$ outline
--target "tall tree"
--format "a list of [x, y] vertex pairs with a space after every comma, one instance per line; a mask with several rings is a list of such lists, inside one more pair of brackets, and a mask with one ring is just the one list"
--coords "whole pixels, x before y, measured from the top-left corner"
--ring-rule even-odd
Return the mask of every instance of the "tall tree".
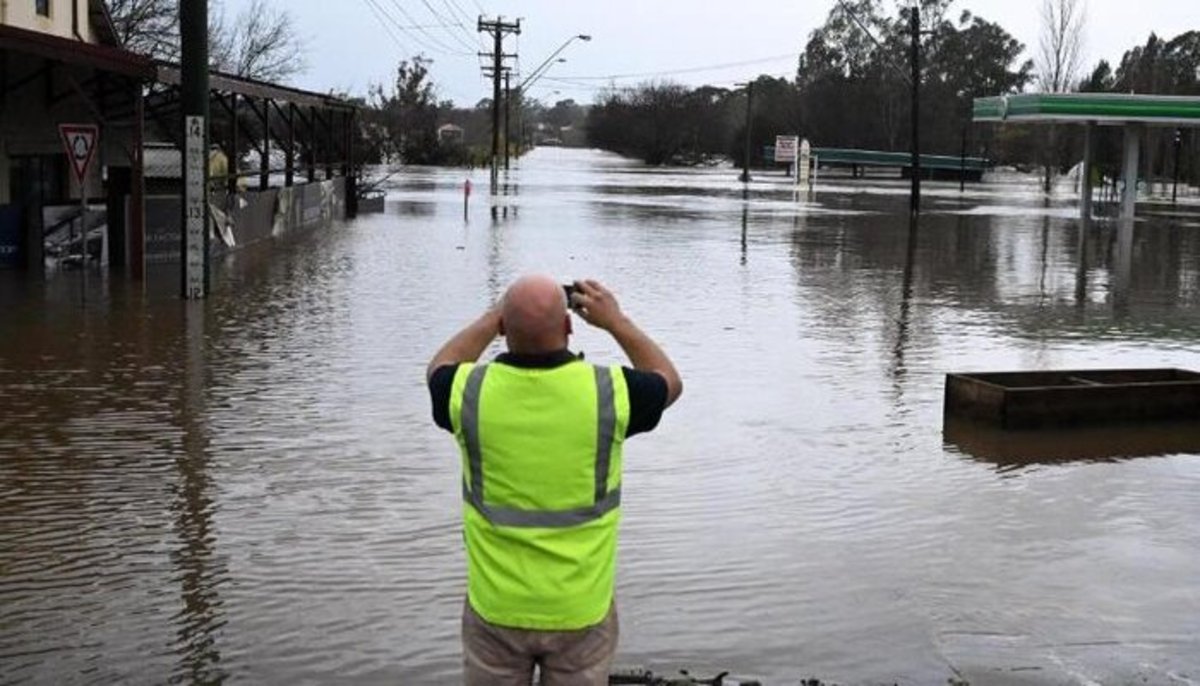
[[1058, 93], [1067, 92], [1075, 87], [1082, 64], [1082, 52], [1085, 38], [1086, 8], [1079, 0], [1043, 0], [1041, 11], [1042, 28], [1037, 59], [1039, 85], [1045, 92]]
[[[1078, 75], [1082, 65], [1082, 56], [1086, 11], [1080, 0], [1044, 0], [1041, 9], [1042, 29], [1037, 57], [1039, 84], [1043, 91], [1051, 93], [1068, 92], [1078, 85]], [[1044, 146], [1043, 191], [1049, 194], [1056, 167], [1061, 165], [1064, 153], [1059, 149], [1058, 130], [1053, 123], [1046, 130], [1046, 142]]]
[[429, 77], [428, 65], [430, 61], [420, 55], [409, 61], [401, 61], [397, 68], [395, 81], [389, 94], [381, 85], [372, 86], [369, 100], [376, 111], [379, 125], [385, 133], [384, 151], [391, 156], [397, 156], [407, 164], [432, 164], [440, 161], [441, 146], [438, 140], [437, 125], [439, 110], [435, 89]]

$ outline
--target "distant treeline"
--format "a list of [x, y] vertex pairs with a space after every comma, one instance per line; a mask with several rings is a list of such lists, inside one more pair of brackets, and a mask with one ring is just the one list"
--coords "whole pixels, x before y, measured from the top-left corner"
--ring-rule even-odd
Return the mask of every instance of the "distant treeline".
[[[909, 9], [901, 8], [894, 17], [883, 16], [873, 0], [848, 1], [852, 17], [840, 3], [831, 12], [825, 24], [811, 34], [793, 79], [759, 76], [753, 83], [752, 152], [754, 164], [763, 164], [762, 151], [779, 134], [800, 134], [820, 146], [904, 151], [910, 146]], [[1026, 48], [1001, 26], [965, 11], [950, 19], [950, 0], [925, 0], [923, 7], [921, 134], [924, 152], [958, 155], [965, 139], [969, 154], [986, 156], [998, 163], [1032, 167], [1044, 163], [1064, 170], [1078, 161], [1081, 145], [1079, 127], [1064, 127], [1050, 135], [1048, 127], [971, 125], [973, 98], [1027, 91], [1036, 79], [1034, 60], [1024, 59]], [[688, 87], [666, 81], [604, 91], [590, 110], [586, 126], [591, 145], [656, 164], [694, 164], [717, 158], [742, 159], [746, 118], [746, 88]], [[1075, 89], [1079, 91], [1200, 95], [1200, 32], [1190, 31], [1167, 42], [1152, 35], [1145, 45], [1129, 50], [1116, 68], [1102, 61]], [[1173, 172], [1173, 129], [1155, 129], [1145, 135], [1145, 168], [1151, 175], [1168, 176]], [[1099, 164], [1114, 171], [1120, 160], [1120, 129], [1101, 134]], [[1184, 131], [1184, 178], [1200, 180], [1195, 161], [1200, 145]]]

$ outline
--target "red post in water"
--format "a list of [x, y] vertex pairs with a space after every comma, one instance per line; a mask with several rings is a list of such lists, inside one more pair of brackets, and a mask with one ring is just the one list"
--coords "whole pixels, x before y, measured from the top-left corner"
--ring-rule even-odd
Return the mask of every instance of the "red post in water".
[[464, 183], [464, 220], [469, 219], [469, 199], [471, 194], [472, 186], [471, 182], [468, 178]]

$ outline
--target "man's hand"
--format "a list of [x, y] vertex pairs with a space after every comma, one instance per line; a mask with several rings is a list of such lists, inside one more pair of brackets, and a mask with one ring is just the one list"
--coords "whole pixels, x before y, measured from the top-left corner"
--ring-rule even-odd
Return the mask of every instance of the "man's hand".
[[577, 292], [572, 295], [571, 306], [583, 319], [593, 326], [610, 332], [623, 320], [624, 316], [614, 295], [606, 288], [598, 282], [593, 280], [575, 281]]
[[663, 350], [622, 312], [614, 295], [599, 283], [593, 280], [575, 281], [578, 292], [572, 295], [571, 302], [576, 312], [590, 324], [610, 333], [629, 358], [634, 368], [659, 374], [667, 383], [667, 406], [672, 405], [682, 392], [682, 380], [674, 366]]

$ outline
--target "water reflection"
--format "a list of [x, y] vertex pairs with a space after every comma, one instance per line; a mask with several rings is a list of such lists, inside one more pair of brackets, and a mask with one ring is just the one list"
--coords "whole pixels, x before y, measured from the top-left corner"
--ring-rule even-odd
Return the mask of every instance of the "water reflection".
[[748, 227], [749, 205], [743, 202], [741, 217], [740, 263], [743, 267], [747, 265], [748, 249]]
[[1200, 454], [1200, 426], [1195, 423], [1164, 423], [1149, 425], [1109, 426], [1055, 430], [1019, 431], [1003, 430], [967, 420], [947, 418], [944, 427], [945, 444], [971, 458], [995, 465], [999, 472], [1007, 472], [1037, 465], [1049, 465], [1076, 462], [1100, 462], [1181, 454]]
[[213, 522], [216, 505], [212, 493], [214, 489], [211, 478], [210, 437], [207, 424], [208, 410], [206, 398], [208, 368], [206, 362], [205, 303], [194, 302], [183, 304], [186, 331], [183, 352], [184, 381], [180, 409], [180, 424], [182, 431], [182, 449], [175, 461], [180, 476], [172, 508], [175, 513], [175, 527], [181, 543], [171, 554], [179, 574], [183, 612], [177, 631], [180, 661], [171, 683], [221, 683], [228, 675], [220, 663], [221, 658], [217, 638], [224, 621], [218, 587], [220, 580], [226, 577], [225, 568], [215, 559], [214, 548], [217, 542]]
[[417, 201], [401, 201], [394, 204], [395, 209], [398, 214], [404, 217], [409, 217], [418, 218], [423, 217], [427, 218], [433, 216], [437, 210], [437, 204], [433, 202]]
[[913, 291], [913, 283], [917, 245], [919, 238], [919, 215], [914, 214], [910, 216], [902, 282], [897, 329], [892, 354], [891, 376], [895, 383], [898, 399], [901, 392], [903, 378], [906, 371], [904, 358], [909, 339], [910, 314]]

